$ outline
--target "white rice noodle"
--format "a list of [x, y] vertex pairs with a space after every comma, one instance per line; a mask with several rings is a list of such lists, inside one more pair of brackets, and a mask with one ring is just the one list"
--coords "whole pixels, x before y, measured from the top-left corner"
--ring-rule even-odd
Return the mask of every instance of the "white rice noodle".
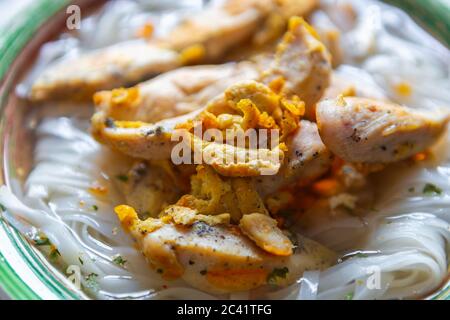
[[[172, 286], [181, 284], [175, 281], [169, 284], [149, 268], [141, 253], [133, 247], [133, 241], [122, 231], [120, 224], [113, 211], [113, 203], [108, 199], [121, 199], [114, 192], [114, 188], [100, 171], [101, 165], [100, 160], [111, 155], [96, 142], [84, 130], [77, 127], [77, 121], [66, 118], [53, 118], [44, 120], [37, 130], [38, 142], [35, 153], [36, 165], [26, 182], [24, 196], [15, 196], [4, 185], [0, 190], [0, 201], [7, 209], [3, 216], [22, 232], [30, 236], [36, 232], [32, 226], [42, 231], [57, 248], [65, 265], [78, 265], [85, 277], [92, 273], [97, 274], [99, 290], [91, 290], [91, 294], [100, 297], [112, 297], [141, 291], [145, 291], [144, 295], [150, 298], [158, 296], [148, 294], [167, 285]], [[97, 181], [102, 180], [102, 186], [106, 186], [110, 197], [101, 200], [88, 190]], [[123, 267], [113, 263], [113, 259], [117, 254], [127, 261]]]

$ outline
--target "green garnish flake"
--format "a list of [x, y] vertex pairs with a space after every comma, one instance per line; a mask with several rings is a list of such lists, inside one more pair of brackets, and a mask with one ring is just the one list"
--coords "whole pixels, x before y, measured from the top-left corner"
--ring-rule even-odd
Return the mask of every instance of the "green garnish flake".
[[431, 195], [429, 196], [436, 195], [441, 195], [442, 193], [442, 189], [433, 184], [429, 183], [428, 183], [424, 186], [423, 191], [423, 193], [426, 195]]
[[346, 300], [353, 300], [354, 294], [353, 292], [350, 292], [346, 294], [344, 298]]
[[354, 256], [360, 258], [365, 258], [369, 257], [369, 255], [364, 253], [359, 253]]
[[81, 265], [84, 265], [84, 261], [80, 258], [82, 257], [78, 257], [78, 259]]
[[2, 204], [0, 202], [0, 208], [1, 212], [5, 212], [6, 211], [6, 207]]
[[96, 205], [92, 205], [92, 209], [95, 211], [99, 210], [98, 209], [98, 206]]
[[117, 256], [113, 257], [113, 262], [118, 265], [123, 267], [126, 264], [127, 260], [123, 259], [124, 258], [120, 255], [115, 255]]
[[281, 279], [286, 279], [287, 274], [289, 273], [289, 269], [286, 267], [282, 267], [284, 268], [274, 268], [272, 272], [267, 276], [267, 282], [270, 284], [274, 284], [276, 285], [278, 281], [278, 279], [283, 278]]
[[123, 182], [127, 182], [129, 179], [129, 177], [125, 174], [120, 174], [116, 176], [117, 179]]
[[86, 276], [86, 286], [89, 288], [96, 290], [98, 289], [98, 281], [97, 283], [98, 274], [94, 273], [90, 273], [90, 274]]

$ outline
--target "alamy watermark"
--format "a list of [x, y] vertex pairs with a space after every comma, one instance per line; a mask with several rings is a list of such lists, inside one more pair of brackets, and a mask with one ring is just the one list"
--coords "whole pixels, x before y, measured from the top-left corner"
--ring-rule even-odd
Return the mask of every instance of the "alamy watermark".
[[66, 19], [66, 26], [68, 30], [77, 30], [81, 29], [81, 10], [79, 6], [77, 5], [71, 5], [66, 8], [66, 13], [68, 16]]

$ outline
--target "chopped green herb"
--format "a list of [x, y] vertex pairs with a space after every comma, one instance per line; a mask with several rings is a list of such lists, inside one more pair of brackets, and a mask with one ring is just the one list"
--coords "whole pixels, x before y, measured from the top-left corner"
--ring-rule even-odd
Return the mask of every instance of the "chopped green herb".
[[117, 255], [113, 258], [113, 262], [118, 265], [120, 266], [124, 266], [126, 264], [127, 260], [123, 259], [123, 257], [119, 255]]
[[81, 265], [84, 265], [84, 261], [80, 258], [82, 257], [78, 257], [78, 259]]
[[89, 288], [96, 290], [98, 289], [98, 284], [97, 280], [98, 274], [94, 273], [90, 273], [87, 277], [86, 275], [86, 286]]
[[98, 210], [98, 206], [96, 205], [92, 205], [93, 210], [96, 211]]
[[442, 194], [442, 189], [441, 189], [435, 185], [430, 183], [428, 183], [424, 186], [423, 191], [423, 193], [426, 195], [438, 195]]
[[267, 282], [270, 284], [277, 284], [279, 278], [285, 279], [287, 274], [289, 271], [290, 270], [286, 267], [282, 267], [284, 268], [274, 268], [272, 272], [267, 276]]
[[203, 276], [207, 274], [207, 270], [205, 269], [203, 270], [202, 271], [201, 269], [200, 274]]
[[5, 212], [6, 211], [6, 207], [2, 204], [0, 202], [0, 208], [1, 212]]
[[51, 245], [51, 243], [49, 239], [44, 235], [40, 234], [42, 235], [37, 235], [33, 240], [36, 246], [42, 246]]
[[363, 253], [359, 253], [355, 255], [355, 257], [362, 258], [366, 258], [370, 255]]
[[116, 176], [117, 179], [123, 182], [127, 182], [129, 178], [127, 175], [123, 174], [120, 174]]
[[350, 293], [346, 294], [344, 299], [347, 300], [353, 300], [354, 294], [353, 292], [348, 292]]

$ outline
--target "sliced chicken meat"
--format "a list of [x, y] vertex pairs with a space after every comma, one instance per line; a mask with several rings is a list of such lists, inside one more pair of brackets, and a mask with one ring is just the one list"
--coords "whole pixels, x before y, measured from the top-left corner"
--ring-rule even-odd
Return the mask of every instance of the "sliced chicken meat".
[[[328, 85], [331, 71], [329, 60], [329, 54], [313, 36], [314, 31], [300, 18], [293, 18], [291, 23], [290, 30], [280, 45], [274, 58], [258, 59], [254, 62], [229, 63], [223, 65], [209, 66], [187, 67], [170, 72], [129, 89], [118, 89], [100, 92], [94, 96], [94, 101], [99, 111], [103, 111], [105, 116], [118, 120], [129, 120], [149, 122], [154, 122], [165, 118], [174, 117], [202, 107], [210, 100], [221, 93], [228, 87], [235, 83], [245, 80], [256, 80], [268, 84], [275, 80], [279, 80], [283, 95], [296, 95], [307, 101], [307, 106], [315, 104], [322, 95]], [[289, 70], [290, 66], [295, 69]]]
[[252, 241], [242, 234], [238, 227], [230, 225], [217, 226], [211, 226], [203, 222], [195, 222], [192, 226], [175, 225], [171, 222], [166, 223], [158, 219], [139, 221], [135, 215], [128, 213], [123, 207], [116, 210], [125, 228], [131, 232], [152, 268], [156, 269], [166, 280], [181, 278], [194, 287], [208, 292], [218, 294], [250, 290], [269, 284], [286, 286], [297, 281], [305, 270], [322, 270], [335, 263], [336, 257], [334, 253], [314, 241], [301, 237], [296, 238], [296, 247], [293, 254], [289, 256], [279, 256], [267, 253], [255, 245]]
[[[281, 92], [279, 96], [291, 99], [298, 94], [308, 101], [314, 103], [318, 100], [325, 89], [331, 71], [327, 51], [313, 35], [313, 30], [301, 18], [291, 18], [289, 30], [279, 46], [272, 65], [269, 69], [261, 75], [262, 80]], [[114, 121], [108, 117], [111, 107], [103, 106], [94, 116], [92, 120], [93, 131], [98, 140], [113, 147], [118, 150], [133, 157], [148, 159], [169, 159], [172, 147], [177, 143], [172, 141], [171, 130], [177, 125], [188, 119], [193, 119], [202, 111], [196, 111], [181, 117], [165, 120], [155, 124], [149, 124], [140, 122]], [[269, 95], [265, 86], [255, 84], [255, 82], [241, 82], [227, 89], [225, 94], [220, 94], [209, 102], [204, 109], [218, 114], [221, 109], [229, 109], [229, 100], [235, 104], [237, 99], [249, 98], [257, 105], [262, 101], [256, 101], [255, 97], [260, 96], [277, 97], [276, 94]], [[119, 114], [120, 117], [129, 119], [127, 114], [135, 114], [139, 111], [125, 107], [125, 115]], [[128, 93], [126, 93], [124, 100], [128, 100]], [[132, 97], [130, 101], [140, 101]], [[320, 76], [316, 74], [321, 69]], [[321, 64], [314, 68], [315, 64]], [[320, 81], [323, 85], [317, 85]], [[265, 92], [259, 92], [260, 88]]]
[[341, 97], [334, 100], [326, 100], [318, 104], [316, 116], [320, 135], [325, 145], [335, 154], [347, 162], [358, 163], [389, 163], [405, 159], [432, 146], [445, 131], [449, 118], [448, 114], [433, 114], [429, 112], [420, 111], [394, 104], [370, 99], [346, 97]]
[[259, 75], [256, 66], [250, 62], [243, 62], [239, 63], [229, 63], [221, 65], [214, 65], [186, 67], [171, 71], [131, 88], [125, 89], [115, 89], [111, 91], [102, 91], [94, 94], [94, 102], [98, 110], [106, 116], [116, 120], [139, 121], [151, 123], [185, 114], [203, 107], [207, 102], [223, 92], [226, 88], [235, 83], [244, 80], [256, 79]]
[[176, 202], [188, 189], [188, 185], [183, 183], [182, 179], [178, 179], [178, 176], [173, 176], [182, 174], [180, 171], [172, 172], [169, 164], [165, 162], [155, 163], [148, 163], [144, 161], [136, 161], [126, 174], [120, 175], [116, 181], [116, 185], [121, 192], [125, 197], [126, 203], [132, 206], [138, 212], [144, 216], [156, 217], [164, 208]]
[[320, 99], [330, 83], [331, 65], [331, 55], [325, 47], [320, 41], [316, 31], [301, 18], [295, 17], [290, 19], [289, 32], [286, 33], [283, 39], [278, 46], [274, 61], [266, 71], [262, 75], [263, 82], [269, 83], [273, 81], [281, 80], [283, 84], [281, 89], [283, 94], [288, 95], [297, 95], [306, 105], [306, 116], [310, 118], [314, 118], [314, 106]]
[[90, 100], [96, 91], [116, 87], [130, 83], [138, 82], [144, 78], [179, 67], [181, 63], [177, 53], [172, 50], [157, 47], [149, 44], [142, 39], [117, 44], [103, 49], [99, 49], [74, 58], [69, 58], [56, 62], [45, 70], [33, 83], [30, 94], [30, 99], [36, 101], [68, 99], [77, 100]]
[[274, 193], [280, 189], [294, 183], [299, 183], [303, 185], [315, 180], [328, 171], [333, 161], [333, 156], [330, 151], [326, 148], [321, 139], [316, 124], [303, 119], [298, 130], [287, 142], [288, 152], [285, 156], [285, 161], [278, 174], [274, 175], [261, 176], [253, 178], [254, 182], [259, 194], [263, 197]]
[[177, 145], [178, 141], [172, 141], [171, 138], [176, 126], [196, 117], [200, 111], [195, 111], [181, 116], [160, 121], [154, 124], [134, 121], [115, 121], [112, 119], [104, 116], [103, 112], [99, 112], [94, 115], [91, 120], [92, 126], [92, 135], [99, 141], [106, 144], [116, 150], [132, 157], [140, 159], [157, 160], [165, 160], [170, 159], [173, 148]]

